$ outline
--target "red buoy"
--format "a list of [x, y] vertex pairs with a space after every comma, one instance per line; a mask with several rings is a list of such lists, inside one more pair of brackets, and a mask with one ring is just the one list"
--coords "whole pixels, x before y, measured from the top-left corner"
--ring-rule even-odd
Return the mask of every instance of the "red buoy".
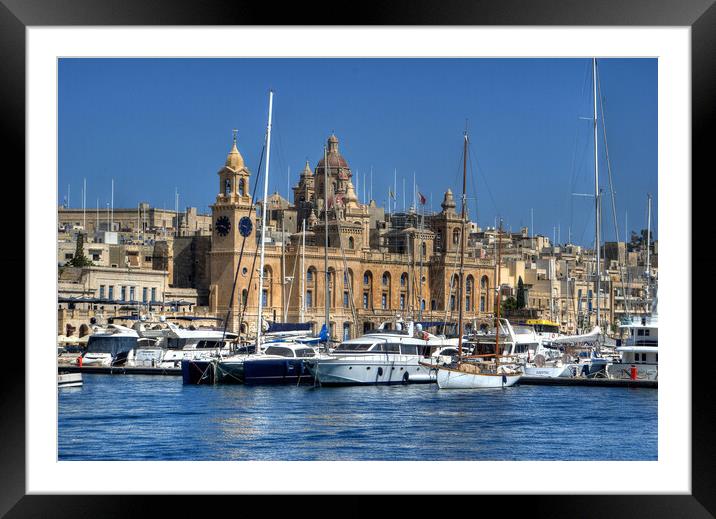
[[630, 369], [630, 376], [631, 380], [636, 380], [637, 378], [637, 373], [638, 371], [636, 366], [632, 365]]
[[79, 367], [82, 367], [82, 363], [83, 357], [80, 355], [77, 359], [77, 363]]

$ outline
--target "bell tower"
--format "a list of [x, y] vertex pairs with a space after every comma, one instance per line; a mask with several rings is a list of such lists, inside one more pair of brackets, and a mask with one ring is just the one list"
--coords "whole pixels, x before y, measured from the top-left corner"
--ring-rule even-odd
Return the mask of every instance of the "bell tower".
[[[239, 273], [233, 299], [228, 330], [237, 331], [242, 304], [249, 303], [250, 295], [248, 288], [249, 272], [256, 247], [256, 219], [250, 189], [250, 173], [237, 146], [236, 130], [234, 130], [233, 143], [224, 165], [218, 172], [219, 180], [219, 190], [212, 208], [212, 230], [210, 260], [210, 293], [209, 300], [210, 310], [223, 318], [229, 309], [235, 273], [239, 268]], [[242, 244], [244, 253], [240, 264]]]

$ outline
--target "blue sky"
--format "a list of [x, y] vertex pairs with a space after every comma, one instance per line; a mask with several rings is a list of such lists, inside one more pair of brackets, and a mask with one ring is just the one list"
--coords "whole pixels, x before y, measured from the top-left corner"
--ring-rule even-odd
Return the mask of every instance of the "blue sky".
[[[80, 208], [83, 179], [87, 178], [87, 209], [105, 208], [110, 199], [111, 179], [115, 180], [114, 207], [135, 207], [139, 201], [174, 209], [174, 190], [178, 188], [180, 209], [192, 205], [207, 213], [218, 191], [218, 172], [230, 148], [233, 128], [238, 129], [238, 146], [255, 178], [267, 117], [269, 88], [275, 91], [270, 180], [270, 190], [286, 195], [288, 175], [293, 186], [307, 158], [313, 168], [322, 155], [324, 142], [334, 130], [340, 141], [340, 149], [352, 168], [359, 198], [373, 168], [373, 198], [383, 206], [397, 168], [398, 207], [403, 208], [403, 177], [410, 205], [413, 178], [437, 211], [445, 189], [461, 191], [462, 135], [467, 121], [471, 142], [468, 189], [470, 215], [482, 226], [491, 226], [499, 215], [508, 229], [529, 225], [532, 209], [536, 232], [552, 237], [558, 225], [561, 240], [590, 246], [594, 239], [593, 199], [571, 195], [594, 192], [592, 122], [591, 59], [61, 59], [59, 66], [59, 156], [58, 203], [64, 203], [69, 185], [71, 206]], [[606, 59], [598, 61], [620, 237], [624, 236], [626, 216], [630, 231], [646, 227], [647, 192], [653, 194], [652, 227], [657, 237], [657, 59]], [[614, 239], [614, 227], [610, 198], [603, 197], [604, 239]], [[600, 185], [609, 194], [605, 145], [599, 127]]]

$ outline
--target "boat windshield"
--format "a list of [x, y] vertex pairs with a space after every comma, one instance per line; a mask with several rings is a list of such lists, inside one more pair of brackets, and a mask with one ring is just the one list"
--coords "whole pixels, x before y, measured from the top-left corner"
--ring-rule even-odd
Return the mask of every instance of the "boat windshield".
[[299, 348], [295, 350], [295, 353], [296, 357], [314, 357], [315, 353], [313, 349], [309, 348]]
[[90, 336], [87, 346], [87, 353], [109, 353], [113, 355], [130, 351], [137, 346], [137, 337], [122, 337], [114, 335], [115, 336]]
[[294, 353], [290, 348], [275, 346], [271, 346], [265, 349], [265, 355], [273, 355], [294, 358]]
[[224, 344], [220, 341], [202, 340], [197, 343], [196, 348], [199, 349], [204, 349], [208, 348], [213, 349], [222, 348]]
[[559, 326], [555, 325], [537, 324], [534, 327], [535, 331], [539, 333], [559, 333]]

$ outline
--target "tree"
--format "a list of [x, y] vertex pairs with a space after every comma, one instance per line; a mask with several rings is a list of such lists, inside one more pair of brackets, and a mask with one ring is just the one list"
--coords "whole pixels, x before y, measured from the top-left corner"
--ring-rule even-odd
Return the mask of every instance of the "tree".
[[508, 298], [502, 302], [502, 308], [505, 313], [508, 313], [509, 311], [517, 309], [517, 301], [514, 297], [510, 297]]
[[516, 302], [517, 304], [517, 309], [525, 308], [526, 304], [525, 297], [525, 292], [523, 280], [522, 280], [521, 275], [518, 279], [517, 298]]
[[77, 235], [76, 251], [73, 258], [67, 263], [74, 267], [79, 267], [92, 266], [93, 262], [88, 258], [84, 256], [84, 242], [84, 233], [80, 232]]

